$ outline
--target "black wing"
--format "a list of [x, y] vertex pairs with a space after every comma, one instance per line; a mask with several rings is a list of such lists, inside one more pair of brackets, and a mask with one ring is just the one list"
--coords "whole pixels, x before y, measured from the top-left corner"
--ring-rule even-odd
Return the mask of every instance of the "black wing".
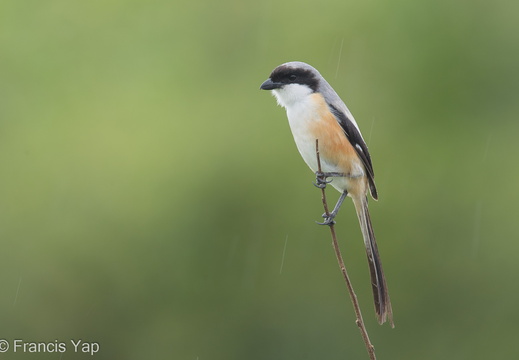
[[367, 146], [362, 137], [358, 129], [346, 115], [331, 104], [328, 104], [331, 111], [342, 128], [346, 136], [354, 148], [361, 160], [367, 172], [371, 195], [377, 201], [378, 196], [374, 180], [374, 173], [370, 155]]

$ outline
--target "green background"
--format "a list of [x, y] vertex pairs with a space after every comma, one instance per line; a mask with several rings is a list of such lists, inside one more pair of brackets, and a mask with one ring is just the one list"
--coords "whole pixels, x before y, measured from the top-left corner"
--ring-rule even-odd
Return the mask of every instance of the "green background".
[[[35, 354], [7, 351], [1, 359], [367, 359], [326, 228], [315, 225], [322, 212], [319, 191], [311, 185], [314, 178], [295, 149], [283, 109], [259, 86], [277, 64], [294, 60], [306, 61], [320, 70], [354, 113], [372, 154], [380, 200], [369, 204], [392, 298], [396, 329], [378, 325], [374, 316], [368, 271], [358, 224], [349, 200], [336, 221], [340, 244], [379, 359], [500, 359], [517, 357], [519, 214], [519, 120], [519, 3], [515, 1], [193, 1], [23, 1], [6, 0], [0, 3], [0, 339], [34, 342], [67, 342], [66, 353]], [[101, 344], [96, 356], [74, 354], [71, 339]], [[329, 189], [330, 203], [339, 195]]]

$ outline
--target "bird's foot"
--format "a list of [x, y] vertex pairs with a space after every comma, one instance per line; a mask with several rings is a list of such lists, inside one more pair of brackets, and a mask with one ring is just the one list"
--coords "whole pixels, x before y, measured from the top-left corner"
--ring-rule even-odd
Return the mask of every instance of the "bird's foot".
[[336, 214], [332, 213], [325, 213], [321, 216], [325, 219], [323, 223], [315, 221], [317, 224], [322, 225], [326, 225], [330, 226], [335, 224], [336, 223], [334, 220]]
[[315, 173], [316, 177], [316, 181], [313, 186], [315, 186], [322, 189], [326, 187], [326, 185], [330, 183], [333, 179], [328, 180], [329, 177], [345, 177], [346, 175], [345, 173], [337, 172], [324, 172], [316, 171]]
[[326, 185], [330, 183], [333, 179], [328, 180], [327, 177], [326, 173], [321, 172], [317, 171], [318, 172], [315, 172], [316, 177], [316, 181], [312, 184], [318, 188], [322, 189], [326, 187]]

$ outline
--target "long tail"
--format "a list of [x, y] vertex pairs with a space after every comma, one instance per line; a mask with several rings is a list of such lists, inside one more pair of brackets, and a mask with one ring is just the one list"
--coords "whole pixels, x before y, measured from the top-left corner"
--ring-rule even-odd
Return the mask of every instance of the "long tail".
[[373, 229], [371, 222], [368, 207], [366, 195], [361, 195], [352, 197], [356, 210], [364, 240], [370, 270], [375, 309], [379, 323], [383, 324], [387, 319], [392, 327], [394, 327], [392, 309], [387, 286], [383, 271], [380, 257], [377, 246]]

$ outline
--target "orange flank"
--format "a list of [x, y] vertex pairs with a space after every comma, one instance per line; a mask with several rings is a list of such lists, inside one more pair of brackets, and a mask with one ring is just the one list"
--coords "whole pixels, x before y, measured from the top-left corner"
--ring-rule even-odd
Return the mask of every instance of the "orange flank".
[[321, 157], [325, 162], [337, 168], [337, 171], [345, 173], [348, 177], [352, 176], [354, 177], [364, 174], [358, 174], [359, 165], [363, 170], [362, 162], [336, 119], [330, 111], [322, 95], [317, 92], [311, 95], [319, 110], [316, 115], [316, 121], [313, 121], [308, 130], [317, 139], [319, 139], [319, 145]]

